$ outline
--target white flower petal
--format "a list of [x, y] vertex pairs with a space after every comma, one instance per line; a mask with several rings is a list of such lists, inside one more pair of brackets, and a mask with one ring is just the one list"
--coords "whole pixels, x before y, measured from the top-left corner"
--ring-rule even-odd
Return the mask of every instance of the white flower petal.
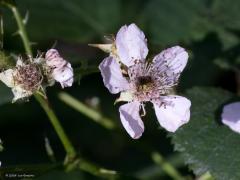
[[140, 103], [138, 102], [130, 102], [132, 103], [125, 104], [121, 106], [120, 106], [119, 110], [120, 114], [120, 118], [123, 125], [125, 129], [128, 133], [133, 139], [137, 139], [141, 137], [141, 136], [144, 131], [144, 125], [139, 114], [140, 107]]
[[59, 53], [56, 49], [49, 49], [46, 53], [45, 58], [49, 60], [50, 60], [61, 57]]
[[234, 102], [236, 103], [232, 103], [224, 106], [223, 111], [221, 116], [222, 118], [222, 122], [229, 127], [234, 131], [238, 133], [240, 133], [240, 102]]
[[147, 41], [144, 34], [135, 24], [130, 24], [132, 25], [126, 26], [126, 25], [121, 27], [116, 36], [116, 42], [117, 54], [119, 57], [122, 63], [123, 63], [127, 66], [130, 66], [134, 64], [134, 60], [140, 60], [144, 61], [148, 53], [147, 42]]
[[70, 63], [66, 63], [68, 64], [63, 67], [59, 68], [57, 68], [53, 69], [52, 75], [55, 80], [61, 84], [62, 88], [67, 87], [71, 87], [73, 83], [74, 79], [73, 74], [73, 70]]
[[7, 84], [5, 85], [11, 88], [14, 87], [14, 82], [13, 75], [14, 71], [13, 69], [9, 69], [5, 71], [4, 70], [1, 74], [0, 72], [0, 80], [5, 84]]
[[181, 73], [185, 67], [187, 63], [188, 58], [188, 54], [185, 50], [185, 49], [179, 46], [174, 46], [163, 51], [159, 54], [154, 57], [153, 61], [153, 65], [157, 67], [162, 66], [162, 68], [165, 67], [165, 72], [169, 75], [171, 75], [173, 73], [178, 74], [176, 73]]
[[33, 93], [31, 91], [27, 91], [23, 89], [19, 86], [16, 86], [12, 88], [12, 91], [14, 95], [13, 101], [11, 102], [16, 102], [17, 100], [25, 98], [31, 96]]
[[40, 65], [46, 62], [46, 59], [45, 59], [41, 57], [36, 57], [38, 58], [33, 58], [33, 62]]
[[111, 57], [108, 57], [104, 59], [99, 66], [105, 87], [107, 87], [109, 91], [113, 94], [119, 93], [121, 91], [126, 90], [129, 88], [129, 84], [127, 80], [123, 77], [119, 64], [116, 61], [116, 60]]
[[52, 68], [63, 68], [68, 62], [61, 57], [59, 53], [56, 49], [51, 49], [47, 51], [45, 56], [46, 62], [47, 65]]
[[16, 66], [24, 66], [24, 63], [21, 57], [18, 57], [16, 64]]
[[120, 93], [120, 97], [117, 99], [116, 100], [114, 104], [118, 102], [125, 101], [126, 102], [130, 102], [134, 100], [134, 94], [130, 91], [123, 91]]
[[65, 66], [68, 62], [62, 58], [60, 57], [56, 57], [58, 58], [46, 59], [46, 63], [49, 67], [54, 68], [61, 68]]
[[164, 97], [164, 101], [168, 102], [165, 104], [167, 105], [161, 105], [160, 106], [161, 102], [153, 102], [156, 115], [159, 122], [161, 126], [165, 128], [167, 131], [174, 132], [181, 126], [189, 121], [190, 117], [190, 109], [191, 103], [187, 98], [179, 96], [175, 96], [171, 95], [172, 96], [168, 96]]
[[47, 66], [48, 65], [51, 69], [52, 67], [52, 76], [55, 80], [61, 84], [62, 88], [72, 86], [74, 79], [73, 74], [73, 70], [70, 63], [61, 57], [59, 53], [56, 49], [51, 49], [47, 51], [45, 57]]

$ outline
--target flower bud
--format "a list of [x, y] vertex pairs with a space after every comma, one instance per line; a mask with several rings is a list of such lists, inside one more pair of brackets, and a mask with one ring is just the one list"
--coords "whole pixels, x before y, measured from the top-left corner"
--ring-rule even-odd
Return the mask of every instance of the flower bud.
[[67, 63], [67, 65], [61, 68], [55, 68], [52, 73], [53, 78], [58, 82], [61, 84], [62, 88], [67, 87], [71, 87], [73, 83], [74, 80], [73, 75], [73, 71], [70, 63]]
[[67, 87], [71, 87], [74, 80], [73, 75], [73, 70], [70, 63], [63, 59], [60, 55], [57, 50], [53, 49], [49, 49], [51, 50], [48, 50], [45, 56], [46, 60], [46, 64], [52, 69], [51, 74], [54, 80], [55, 80], [61, 84], [62, 88]]
[[47, 51], [45, 57], [46, 59], [51, 60], [55, 58], [59, 58], [60, 56], [60, 55], [56, 49], [51, 49]]

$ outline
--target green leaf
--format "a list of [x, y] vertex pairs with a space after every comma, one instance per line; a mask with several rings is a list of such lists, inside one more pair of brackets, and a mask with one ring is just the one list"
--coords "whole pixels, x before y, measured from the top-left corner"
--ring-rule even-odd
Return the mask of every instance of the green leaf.
[[2, 105], [8, 103], [12, 101], [13, 95], [10, 88], [9, 88], [2, 83], [0, 81], [0, 98], [1, 96], [0, 101], [0, 105]]
[[[17, 4], [23, 16], [28, 10], [29, 14], [29, 19], [27, 25], [27, 29], [29, 33], [31, 41], [38, 42], [49, 40], [52, 40], [52, 45], [54, 42], [54, 40], [66, 40], [74, 42], [80, 42], [88, 40], [92, 37], [96, 37], [97, 34], [101, 37], [107, 33], [112, 33], [116, 27], [119, 21], [120, 15], [119, 0], [111, 1], [113, 0], [92, 0], [94, 1], [82, 0], [81, 1], [75, 0], [68, 1], [62, 0], [54, 0], [50, 1], [46, 0], [37, 1], [27, 0], [23, 0]], [[11, 26], [11, 31], [14, 31], [14, 24], [9, 20], [6, 25], [8, 32]], [[10, 15], [8, 18], [11, 19]]]
[[[0, 49], [0, 71], [6, 69], [13, 67], [15, 63], [13, 60], [14, 59], [12, 59], [8, 56], [2, 51]], [[0, 44], [1, 46], [1, 42]]]
[[215, 88], [193, 88], [186, 93], [192, 104], [190, 122], [181, 128], [175, 133], [171, 135], [175, 150], [180, 151], [185, 161], [197, 176], [208, 172], [214, 177], [219, 180], [225, 180], [227, 179], [236, 180], [240, 179], [240, 173], [239, 169], [240, 165], [240, 135], [232, 131], [221, 123], [221, 114], [223, 105], [229, 102], [233, 98], [232, 94], [226, 91]]
[[225, 0], [217, 1], [219, 0], [214, 0], [211, 13], [213, 19], [217, 24], [226, 28], [235, 29], [240, 29], [240, 20], [239, 22], [240, 15], [239, 13], [240, 1], [230, 0]]
[[[185, 0], [181, 1], [175, 0], [171, 1], [165, 0], [160, 1], [158, 0], [151, 0], [147, 5], [143, 12], [143, 16], [142, 18], [145, 24], [146, 28], [149, 28], [149, 32], [151, 36], [151, 42], [157, 44], [161, 44], [163, 45], [175, 43], [184, 40], [188, 40], [194, 37], [196, 38], [204, 36], [208, 29], [208, 23], [205, 28], [205, 22], [202, 21], [202, 16], [200, 16], [200, 12], [202, 12], [205, 7], [204, 1], [189, 0]], [[200, 24], [201, 22], [201, 28], [198, 28]]]
[[181, 0], [183, 1], [174, 0], [170, 1], [166, 0], [151, 0], [147, 3], [142, 15], [141, 20], [148, 30], [151, 36], [151, 42], [154, 42], [156, 44], [166, 45], [182, 41], [188, 42], [192, 40], [198, 40], [204, 37], [207, 33], [212, 32], [216, 32], [224, 43], [224, 46], [228, 47], [234, 45], [238, 42], [236, 37], [232, 34], [227, 31], [227, 29], [240, 29], [240, 24], [239, 17], [240, 19], [239, 10], [240, 3], [233, 0], [228, 1], [228, 0], [221, 1], [215, 0], [210, 1], [204, 0], [200, 1], [196, 0]]

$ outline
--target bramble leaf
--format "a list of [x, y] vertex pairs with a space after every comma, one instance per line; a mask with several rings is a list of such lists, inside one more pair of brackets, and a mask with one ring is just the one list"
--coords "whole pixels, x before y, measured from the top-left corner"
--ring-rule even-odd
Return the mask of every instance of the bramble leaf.
[[222, 180], [228, 179], [237, 180], [240, 178], [240, 173], [239, 169], [240, 165], [240, 135], [232, 131], [221, 123], [220, 116], [221, 116], [222, 106], [230, 101], [234, 98], [232, 94], [226, 91], [215, 88], [193, 88], [187, 92], [188, 98], [192, 101], [191, 116], [190, 122], [178, 130], [175, 134], [171, 134], [173, 145], [174, 143], [175, 150], [181, 152], [184, 159], [197, 176], [208, 172], [217, 179]]

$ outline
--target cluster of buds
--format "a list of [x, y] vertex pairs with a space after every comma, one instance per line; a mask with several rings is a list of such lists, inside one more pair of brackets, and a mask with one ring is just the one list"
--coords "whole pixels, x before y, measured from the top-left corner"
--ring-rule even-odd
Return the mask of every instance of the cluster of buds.
[[54, 84], [55, 80], [61, 84], [62, 88], [71, 86], [73, 82], [73, 70], [70, 63], [65, 60], [59, 55], [58, 51], [54, 49], [51, 49], [46, 52], [45, 58], [41, 57], [33, 58], [29, 56], [25, 61], [20, 57], [18, 57], [16, 65], [14, 68], [8, 69], [0, 73], [0, 80], [4, 83], [11, 88], [14, 95], [13, 102], [18, 101], [16, 100], [27, 98], [36, 93], [44, 94], [45, 88]]

